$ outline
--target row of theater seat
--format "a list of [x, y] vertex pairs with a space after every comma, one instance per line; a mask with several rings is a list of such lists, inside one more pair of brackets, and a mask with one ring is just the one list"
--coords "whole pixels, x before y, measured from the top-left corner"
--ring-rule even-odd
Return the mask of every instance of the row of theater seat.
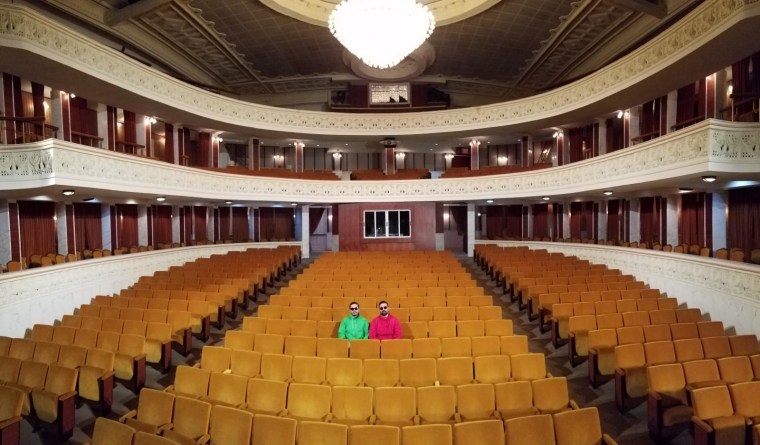
[[[497, 320], [502, 318], [502, 306], [447, 306], [440, 304], [434, 306], [415, 306], [403, 308], [390, 308], [391, 314], [402, 322], [411, 321], [455, 321], [478, 320]], [[264, 305], [258, 308], [257, 317], [263, 319], [307, 320], [320, 321], [340, 321], [347, 316], [347, 306], [339, 308], [315, 307]], [[434, 303], [447, 303], [445, 301], [437, 301]], [[375, 315], [367, 317], [370, 321]], [[369, 310], [365, 312], [374, 312], [374, 310]]]
[[[463, 320], [459, 321], [443, 320], [400, 322], [402, 338], [406, 339], [431, 338], [444, 338], [462, 336], [476, 336], [493, 335], [498, 336], [511, 335], [512, 331], [511, 319], [492, 319], [484, 320]], [[338, 336], [339, 321], [272, 319], [267, 319], [255, 317], [245, 317], [242, 330], [256, 334], [269, 334], [307, 336], [322, 338], [334, 338]]]
[[292, 296], [303, 296], [316, 298], [321, 297], [328, 297], [337, 298], [341, 297], [358, 298], [368, 297], [377, 299], [413, 297], [435, 297], [458, 296], [471, 296], [484, 295], [483, 289], [472, 284], [468, 286], [454, 287], [440, 287], [436, 286], [424, 287], [360, 288], [336, 288], [332, 287], [318, 288], [309, 288], [287, 287], [281, 289], [279, 295]]
[[[722, 350], [731, 343], [727, 337], [711, 337], [700, 339], [689, 339], [674, 341], [660, 341], [619, 345], [614, 348], [616, 391], [616, 401], [620, 411], [624, 413], [635, 399], [642, 397], [647, 393], [646, 369], [650, 366], [671, 363], [680, 363], [682, 358], [685, 364], [696, 360], [715, 359], [718, 363], [722, 363], [736, 375], [742, 375], [752, 379], [754, 375], [752, 361], [757, 368], [760, 363], [760, 351], [757, 347], [757, 340], [752, 335], [755, 345], [749, 350], [737, 349], [736, 353], [730, 350]], [[680, 353], [676, 354], [676, 345]], [[739, 343], [745, 345], [747, 340]], [[752, 360], [748, 354], [752, 354]]]
[[[538, 376], [534, 379], [493, 383], [471, 383], [430, 385], [420, 382], [414, 386], [391, 386], [387, 385], [365, 386], [333, 386], [271, 379], [253, 378], [180, 366], [175, 384], [162, 393], [144, 388], [139, 399], [141, 407], [146, 402], [151, 409], [160, 403], [142, 399], [145, 392], [161, 398], [167, 403], [176, 396], [204, 400], [214, 404], [233, 406], [257, 413], [294, 416], [300, 420], [328, 420], [339, 423], [371, 424], [460, 422], [487, 419], [505, 419], [534, 414], [553, 413], [579, 407], [569, 397], [566, 377]], [[171, 413], [171, 405], [159, 411]]]
[[450, 289], [454, 292], [462, 292], [462, 288], [467, 288], [476, 287], [476, 282], [467, 274], [468, 278], [456, 279], [422, 280], [408, 280], [358, 281], [340, 281], [336, 280], [312, 281], [298, 279], [292, 280], [289, 284], [289, 288], [306, 289], [381, 289], [385, 290], [396, 289], [435, 288], [443, 288]]
[[[361, 359], [353, 358], [328, 358], [316, 356], [294, 356], [282, 354], [273, 354], [211, 346], [205, 346], [199, 366], [203, 370], [254, 378], [302, 383], [325, 384], [332, 386], [369, 386], [373, 387], [392, 386], [427, 386], [445, 382], [449, 384], [482, 383], [499, 383], [515, 380], [532, 380], [546, 374], [545, 364], [539, 363], [544, 357], [521, 350], [512, 355], [487, 355], [472, 357], [404, 358]], [[179, 374], [174, 384], [180, 384]]]
[[[162, 430], [163, 435], [172, 438], [191, 438], [192, 443], [200, 439], [214, 444], [237, 445], [408, 445], [425, 444], [448, 445], [466, 445], [474, 443], [517, 445], [542, 445], [546, 444], [569, 445], [576, 444], [579, 435], [590, 443], [617, 444], [607, 435], [602, 433], [597, 408], [587, 408], [552, 414], [529, 416], [502, 421], [496, 420], [485, 420], [460, 423], [452, 425], [446, 424], [412, 425], [400, 427], [391, 425], [345, 425], [333, 423], [312, 421], [298, 421], [294, 419], [263, 414], [255, 414], [235, 408], [209, 404], [201, 401], [179, 398], [175, 403], [175, 413], [179, 402], [181, 412], [194, 413], [189, 417], [193, 421], [172, 422], [172, 429]], [[92, 445], [170, 445], [176, 442], [100, 417], [96, 422]], [[199, 433], [205, 427], [207, 434]], [[526, 436], [525, 431], [535, 432]]]
[[[502, 306], [446, 306], [447, 301], [440, 297], [441, 301], [431, 301], [432, 305], [401, 308], [394, 308], [389, 306], [392, 314], [401, 321], [433, 321], [437, 317], [440, 321], [489, 320], [502, 319]], [[263, 319], [309, 320], [320, 321], [339, 321], [347, 316], [347, 306], [342, 308], [312, 307], [265, 305], [258, 307], [257, 317]], [[375, 316], [369, 316], [370, 321]], [[438, 317], [434, 316], [437, 312]]]
[[[407, 280], [423, 281], [454, 280], [472, 280], [471, 274], [465, 271], [459, 263], [455, 263], [455, 268], [463, 270], [460, 272], [447, 272], [443, 273], [433, 272], [420, 272], [407, 268], [400, 274], [388, 273], [384, 269], [375, 271], [369, 273], [358, 270], [349, 269], [347, 270], [336, 270], [320, 268], [310, 268], [305, 270], [295, 278], [296, 280], [311, 281], [340, 281], [344, 282], [365, 281], [390, 281], [397, 282]], [[389, 287], [416, 287], [418, 286], [397, 286]]]
[[[200, 333], [203, 327], [207, 325], [204, 319], [207, 315], [196, 314], [186, 311], [180, 311], [156, 309], [122, 308], [84, 304], [80, 306], [77, 315], [67, 316], [62, 317], [61, 327], [79, 328], [89, 330], [123, 333], [125, 326], [133, 331], [129, 333], [136, 333], [135, 329], [139, 329], [143, 323], [150, 326], [169, 325], [170, 340], [176, 343], [184, 355], [188, 354], [191, 347], [191, 335], [193, 331]], [[166, 329], [162, 328], [155, 333], [162, 333], [155, 338], [164, 338], [163, 331]]]
[[[587, 298], [592, 298], [593, 292], [598, 292], [600, 300], [630, 299], [647, 298], [659, 298], [661, 293], [657, 290], [646, 290], [646, 284], [640, 281], [628, 280], [630, 281], [622, 281], [606, 283], [574, 284], [553, 284], [549, 285], [539, 284], [530, 285], [523, 287], [519, 295], [520, 307], [522, 308], [529, 307], [528, 313], [534, 318], [538, 313], [538, 297], [543, 294], [555, 293], [560, 294], [565, 293], [576, 292], [580, 295], [587, 293]], [[622, 278], [627, 276], [618, 276], [617, 278]]]
[[278, 354], [330, 357], [348, 357], [364, 359], [371, 358], [396, 358], [465, 356], [469, 357], [499, 354], [510, 355], [523, 351], [523, 346], [527, 347], [527, 337], [508, 335], [502, 336], [442, 337], [383, 340], [366, 339], [349, 341], [332, 337], [322, 338], [311, 336], [286, 336], [278, 334], [256, 334], [246, 331], [228, 330], [225, 335], [225, 347], [236, 349]]
[[191, 301], [203, 301], [215, 304], [218, 309], [220, 319], [223, 318], [225, 311], [229, 314], [232, 319], [236, 318], [239, 305], [245, 307], [247, 306], [247, 293], [234, 286], [230, 286], [224, 291], [219, 291], [219, 285], [178, 285], [170, 285], [179, 289], [125, 289], [120, 290], [118, 297], [126, 299], [137, 298], [144, 299]]
[[[110, 309], [102, 310], [103, 306], [122, 309], [130, 309], [129, 311], [119, 311], [118, 318], [123, 319], [127, 318], [137, 319], [137, 312], [130, 310], [132, 309], [159, 311], [166, 312], [166, 321], [173, 325], [178, 324], [177, 328], [184, 327], [184, 316], [173, 315], [169, 317], [168, 312], [186, 312], [190, 314], [190, 326], [193, 332], [199, 335], [204, 342], [208, 335], [208, 323], [213, 322], [219, 328], [224, 321], [224, 309], [215, 302], [200, 300], [163, 299], [155, 298], [150, 299], [142, 298], [125, 298], [102, 296], [97, 296], [92, 299], [91, 305], [80, 307], [76, 315], [63, 315], [62, 324], [78, 327], [76, 317], [85, 317], [106, 318], [101, 316], [101, 311], [105, 317], [117, 314]], [[159, 312], [152, 312], [147, 315], [148, 319], [161, 320]], [[147, 316], [143, 311], [143, 322]]]
[[[11, 379], [6, 374], [9, 362], [16, 360], [5, 357], [0, 357], [0, 369], [3, 375], [0, 376], [0, 382], [2, 389], [0, 393], [0, 412], [12, 410], [10, 418], [0, 422], [0, 437], [10, 439], [18, 436], [18, 426], [13, 417], [33, 415], [36, 420], [43, 426], [63, 437], [71, 437], [75, 424], [75, 406], [77, 391], [76, 392], [79, 369], [47, 364], [28, 360], [21, 361], [17, 369], [15, 379]], [[5, 430], [13, 424], [16, 435], [11, 435], [11, 429]], [[9, 406], [1, 406], [8, 402]]]
[[[708, 437], [717, 433], [724, 439], [733, 438], [732, 443], [748, 443], [750, 436], [749, 426], [757, 421], [760, 416], [760, 381], [751, 381], [751, 376], [741, 376], [733, 369], [729, 369], [728, 363], [723, 358], [717, 362], [711, 360], [704, 360], [687, 363], [665, 364], [653, 366], [647, 369], [649, 418], [650, 434], [655, 440], [663, 441], [671, 438], [692, 425], [695, 436], [695, 443], [709, 443]], [[753, 433], [755, 442], [760, 438], [760, 426], [755, 425]]]
[[280, 294], [270, 296], [268, 304], [272, 306], [293, 307], [322, 307], [346, 310], [353, 301], [359, 303], [360, 307], [372, 309], [381, 301], [386, 301], [390, 309], [402, 308], [444, 306], [454, 307], [467, 306], [493, 306], [493, 297], [489, 295], [459, 296], [416, 296], [396, 297], [392, 296], [380, 297], [355, 297], [313, 296]]
[[[617, 301], [623, 300], [627, 301], [634, 300], [633, 308], [628, 307], [622, 310], [620, 308], [604, 310], [600, 313], [625, 312], [636, 310], [674, 309], [678, 307], [677, 299], [671, 298], [663, 298], [658, 289], [636, 289], [620, 291], [616, 290], [575, 292], [571, 291], [558, 293], [554, 292], [540, 293], [537, 297], [529, 301], [529, 319], [534, 320], [537, 316], [540, 321], [539, 327], [551, 315], [553, 306], [557, 304], [588, 303], [593, 304], [605, 302], [608, 308], [613, 304], [617, 305]], [[593, 313], [598, 313], [596, 308]]]

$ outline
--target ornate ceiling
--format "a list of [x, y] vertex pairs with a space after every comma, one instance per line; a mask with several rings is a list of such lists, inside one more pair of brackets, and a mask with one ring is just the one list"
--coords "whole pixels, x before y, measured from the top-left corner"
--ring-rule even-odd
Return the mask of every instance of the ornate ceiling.
[[[320, 15], [337, 0], [158, 0], [44, 0], [49, 10], [98, 35], [108, 44], [182, 79], [237, 97], [280, 106], [326, 103], [328, 90], [344, 88], [347, 83], [367, 82], [345, 63], [343, 48], [320, 23]], [[429, 40], [435, 55], [425, 70], [411, 80], [429, 83], [451, 95], [453, 106], [469, 106], [503, 101], [537, 93], [566, 83], [601, 67], [636, 47], [702, 0], [579, 0], [574, 2], [551, 0], [425, 0], [438, 17], [448, 14]], [[304, 11], [314, 12], [313, 17], [305, 17]], [[283, 5], [293, 4], [291, 10], [283, 9]], [[391, 24], [386, 32], [394, 32]]]

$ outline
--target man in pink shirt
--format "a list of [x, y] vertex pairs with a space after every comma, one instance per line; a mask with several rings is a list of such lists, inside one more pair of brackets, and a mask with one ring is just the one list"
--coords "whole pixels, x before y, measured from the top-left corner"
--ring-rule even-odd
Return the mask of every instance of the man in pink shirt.
[[380, 310], [380, 315], [373, 319], [370, 324], [369, 334], [369, 338], [382, 340], [387, 339], [401, 339], [402, 337], [401, 327], [399, 321], [389, 313], [389, 304], [385, 301], [381, 301], [378, 306]]

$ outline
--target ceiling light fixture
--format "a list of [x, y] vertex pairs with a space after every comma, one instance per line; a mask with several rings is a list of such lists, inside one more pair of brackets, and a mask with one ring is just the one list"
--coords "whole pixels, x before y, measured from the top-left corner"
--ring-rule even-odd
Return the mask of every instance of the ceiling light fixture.
[[606, 191], [604, 191], [603, 194], [607, 196], [609, 196], [613, 194], [613, 192], [608, 190]]
[[546, 196], [542, 198], [544, 201], [549, 201], [551, 198], [547, 196]]
[[69, 190], [64, 190], [63, 189], [62, 194], [66, 196], [70, 196], [75, 194], [75, 190], [71, 189], [67, 189]]
[[681, 187], [683, 188], [679, 188], [679, 193], [681, 193], [681, 194], [693, 192], [693, 188], [687, 188]]
[[717, 177], [712, 175], [707, 175], [709, 176], [704, 176], [702, 177], [702, 181], [710, 183], [715, 182], [717, 179]]
[[[375, 68], [386, 69], [397, 65], [421, 45], [434, 32], [436, 21], [428, 7], [411, 0], [342, 0], [330, 14], [328, 22], [330, 31], [345, 48], [368, 65]], [[392, 32], [388, 32], [389, 25], [393, 28]]]
[[225, 200], [225, 204], [229, 205], [233, 204], [233, 201], [228, 201], [230, 200], [226, 201]]
[[163, 196], [160, 196], [155, 199], [159, 202], [163, 202], [167, 199]]
[[490, 203], [488, 204], [495, 202], [491, 199], [490, 199], [486, 201], [488, 203]]

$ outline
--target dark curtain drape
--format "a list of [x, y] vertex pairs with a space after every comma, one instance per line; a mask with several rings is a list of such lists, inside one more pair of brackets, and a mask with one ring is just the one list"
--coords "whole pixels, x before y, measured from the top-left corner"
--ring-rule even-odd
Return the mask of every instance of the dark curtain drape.
[[456, 226], [457, 232], [459, 235], [466, 234], [467, 230], [467, 206], [453, 206], [448, 208], [450, 212], [450, 222], [452, 219]]
[[169, 206], [153, 206], [153, 241], [156, 245], [157, 243], [170, 244], [172, 241], [172, 208]]
[[711, 231], [711, 195], [704, 193], [692, 193], [681, 195], [681, 203], [679, 229], [680, 241], [681, 244], [697, 244], [701, 246], [711, 246], [711, 236], [708, 236], [708, 231]]
[[138, 209], [137, 205], [131, 204], [116, 204], [117, 228], [117, 248], [124, 247], [131, 247], [138, 246]]
[[248, 209], [247, 207], [232, 207], [232, 238], [233, 242], [245, 242], [249, 240], [249, 232]]
[[618, 241], [620, 238], [620, 216], [621, 200], [609, 200], [607, 208], [607, 230], [606, 237], [608, 241]]
[[231, 237], [230, 228], [231, 218], [230, 214], [231, 208], [229, 207], [219, 207], [216, 214], [218, 215], [216, 231], [219, 237], [219, 240], [226, 240]]
[[309, 233], [313, 235], [316, 231], [327, 209], [325, 208], [309, 208]]
[[639, 121], [639, 134], [644, 136], [643, 140], [647, 140], [659, 136], [660, 114], [660, 98], [644, 103], [641, 108], [641, 113]]
[[570, 162], [575, 162], [583, 160], [583, 144], [585, 143], [588, 151], [592, 149], [593, 139], [593, 125], [589, 125], [584, 127], [574, 128], [568, 130], [568, 137], [566, 141], [569, 145], [569, 150]]
[[207, 208], [200, 206], [193, 206], [192, 209], [192, 215], [194, 227], [194, 241], [204, 241], [208, 240], [207, 229]]
[[197, 165], [201, 167], [210, 167], [211, 149], [211, 143], [210, 134], [205, 132], [200, 132], [198, 135], [199, 159]]
[[102, 214], [101, 205], [96, 203], [74, 203], [75, 244], [76, 251], [81, 251], [85, 249], [102, 249]]
[[593, 202], [572, 202], [570, 209], [570, 238], [593, 238]]
[[743, 250], [746, 258], [749, 259], [750, 255], [752, 249], [760, 248], [760, 187], [733, 189], [728, 191], [728, 211], [727, 234], [728, 247], [733, 248], [739, 248]]
[[27, 265], [31, 255], [36, 254], [44, 255], [48, 253], [57, 253], [57, 239], [55, 215], [55, 203], [48, 201], [19, 201], [18, 203], [21, 255], [27, 259]]
[[506, 222], [505, 218], [506, 206], [488, 206], [486, 209], [486, 237], [489, 239], [500, 239], [503, 237], [503, 233], [506, 229]]
[[532, 206], [533, 222], [533, 239], [538, 240], [549, 236], [548, 227], [548, 204], [537, 204]]
[[168, 163], [175, 163], [174, 156], [174, 148], [175, 144], [174, 131], [173, 125], [169, 123], [164, 123], [165, 135], [165, 139], [164, 160]]
[[705, 79], [703, 78], [693, 83], [680, 88], [677, 93], [677, 108], [676, 113], [677, 119], [677, 123], [681, 123], [705, 116]]
[[504, 233], [505, 237], [516, 239], [522, 239], [523, 219], [523, 205], [508, 205], [506, 208], [506, 230]]
[[658, 229], [659, 215], [655, 208], [655, 197], [645, 197], [640, 199], [639, 219], [640, 231], [640, 241], [649, 243], [650, 245], [654, 242], [659, 242]]
[[135, 113], [130, 111], [125, 110], [123, 111], [124, 119], [124, 142], [131, 143], [136, 143], [137, 137], [137, 128], [136, 117]]
[[752, 55], [733, 64], [732, 67], [732, 76], [733, 96], [739, 96], [750, 93], [760, 94], [760, 76], [757, 71], [760, 70], [760, 52], [757, 52]]

